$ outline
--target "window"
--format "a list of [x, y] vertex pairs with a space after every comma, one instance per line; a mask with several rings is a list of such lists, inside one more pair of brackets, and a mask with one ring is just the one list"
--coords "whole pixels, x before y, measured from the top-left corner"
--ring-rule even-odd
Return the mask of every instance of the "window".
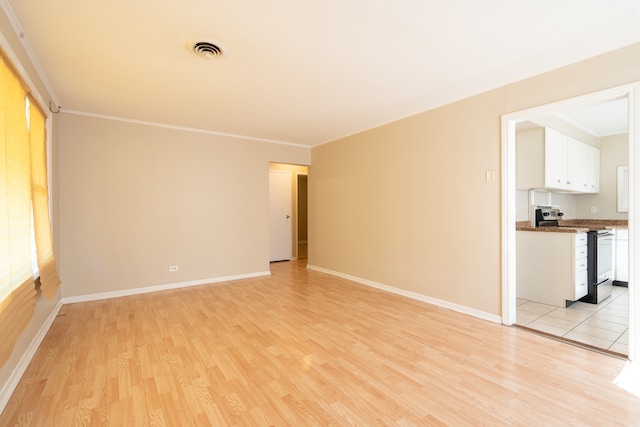
[[33, 316], [37, 294], [35, 286], [32, 249], [34, 240], [42, 293], [45, 298], [51, 299], [60, 285], [52, 249], [48, 201], [45, 143], [46, 139], [45, 124], [45, 114], [34, 100], [25, 84], [0, 51], [0, 290], [0, 367], [7, 360], [18, 338]]

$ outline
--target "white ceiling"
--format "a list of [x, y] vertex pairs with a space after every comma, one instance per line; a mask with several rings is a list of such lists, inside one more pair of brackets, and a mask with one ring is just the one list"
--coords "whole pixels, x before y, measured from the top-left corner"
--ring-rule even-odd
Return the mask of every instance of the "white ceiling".
[[[534, 1], [492, 0], [327, 0], [319, 1], [301, 0], [122, 0], [100, 1], [74, 0], [0, 0], [25, 36], [63, 110], [116, 117], [309, 146], [320, 144], [640, 41], [640, 2], [636, 0], [538, 0]], [[207, 61], [194, 55], [186, 45], [203, 36], [221, 41], [227, 54]]]
[[557, 117], [579, 128], [596, 137], [601, 137], [619, 134], [628, 132], [628, 100], [625, 98], [620, 99], [608, 102], [570, 110], [557, 114]]

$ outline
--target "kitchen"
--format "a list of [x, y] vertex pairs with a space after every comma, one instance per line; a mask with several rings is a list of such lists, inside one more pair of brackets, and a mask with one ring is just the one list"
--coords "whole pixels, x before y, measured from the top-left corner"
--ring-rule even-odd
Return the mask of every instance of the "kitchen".
[[521, 122], [517, 128], [516, 165], [516, 266], [516, 325], [571, 342], [623, 356], [628, 355], [628, 234], [627, 225], [628, 215], [626, 178], [629, 147], [626, 98], [565, 112], [531, 122]]

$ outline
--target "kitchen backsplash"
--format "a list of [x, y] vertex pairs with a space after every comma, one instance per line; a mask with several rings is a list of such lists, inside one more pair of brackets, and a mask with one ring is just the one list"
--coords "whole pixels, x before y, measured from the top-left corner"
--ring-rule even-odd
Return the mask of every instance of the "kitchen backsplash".
[[[564, 215], [564, 219], [593, 219], [628, 220], [628, 213], [616, 213], [615, 204], [616, 202], [615, 197], [609, 199], [606, 203], [614, 205], [613, 209], [607, 209], [603, 206], [598, 206], [604, 202], [603, 198], [595, 199], [595, 195], [579, 195], [541, 191], [516, 190], [516, 221], [524, 221], [529, 220], [529, 210], [530, 204], [541, 205], [558, 205]], [[590, 209], [592, 204], [596, 209], [596, 213], [592, 213]], [[533, 202], [529, 203], [531, 198], [533, 198]], [[581, 206], [580, 211], [578, 211], [578, 206]]]
[[[532, 196], [528, 190], [516, 190], [516, 221], [525, 221], [529, 220], [529, 210], [530, 204], [541, 205], [555, 205], [559, 206], [564, 215], [564, 219], [571, 219], [576, 218], [575, 199], [576, 196], [568, 194], [556, 193], [544, 191], [532, 191]], [[532, 197], [534, 202], [530, 203], [530, 197]]]

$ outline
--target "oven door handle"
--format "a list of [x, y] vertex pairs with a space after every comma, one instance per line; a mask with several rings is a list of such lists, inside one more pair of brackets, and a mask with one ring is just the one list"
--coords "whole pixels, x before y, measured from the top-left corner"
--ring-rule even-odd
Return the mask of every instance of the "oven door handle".
[[614, 236], [614, 233], [612, 232], [605, 232], [601, 233], [598, 233], [597, 236], [598, 238], [605, 237]]

